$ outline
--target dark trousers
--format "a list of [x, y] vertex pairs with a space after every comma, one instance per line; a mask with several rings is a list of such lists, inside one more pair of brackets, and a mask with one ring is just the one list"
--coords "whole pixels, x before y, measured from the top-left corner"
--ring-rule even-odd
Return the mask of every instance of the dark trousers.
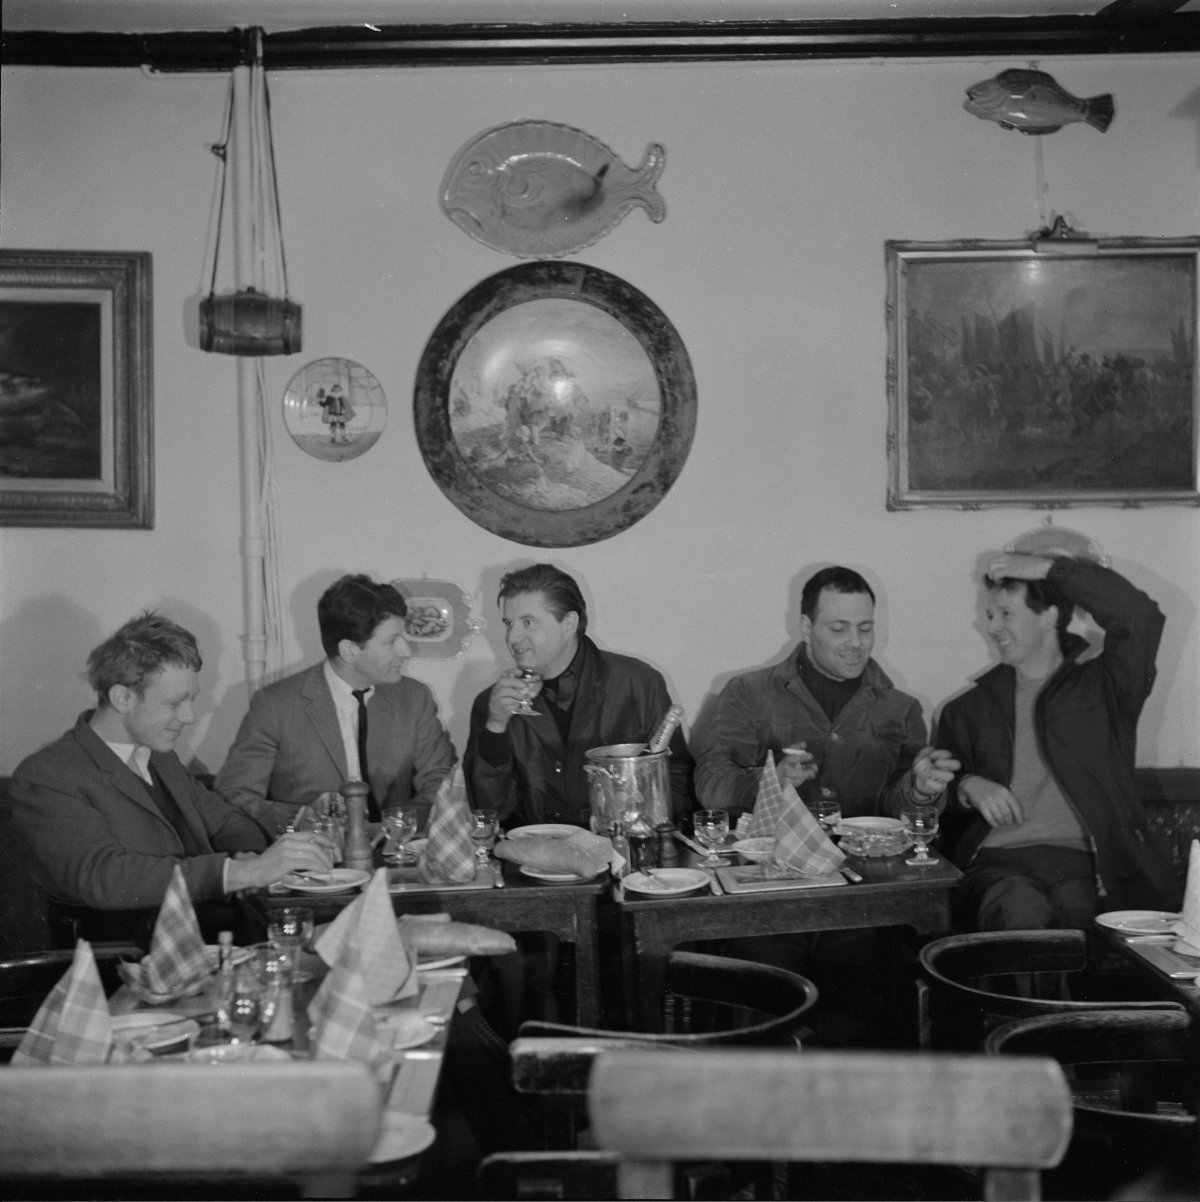
[[1090, 929], [1100, 905], [1092, 853], [1071, 847], [1051, 845], [1031, 846], [1006, 849], [981, 849], [966, 870], [956, 898], [962, 925], [972, 930]]

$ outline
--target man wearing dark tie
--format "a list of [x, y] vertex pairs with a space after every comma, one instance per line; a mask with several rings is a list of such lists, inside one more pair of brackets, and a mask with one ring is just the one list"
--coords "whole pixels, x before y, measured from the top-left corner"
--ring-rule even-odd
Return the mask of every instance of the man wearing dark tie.
[[369, 784], [368, 818], [377, 821], [383, 808], [416, 805], [422, 826], [442, 781], [455, 764], [456, 754], [428, 686], [402, 676], [411, 651], [405, 637], [406, 602], [394, 587], [359, 575], [343, 576], [327, 589], [318, 602], [318, 623], [326, 656], [322, 662], [256, 692], [227, 759], [216, 780], [215, 789], [253, 817], [268, 832], [275, 832], [294, 820], [300, 808], [338, 789], [346, 780], [357, 779]]
[[52, 917], [71, 924], [76, 935], [92, 939], [130, 939], [146, 945], [175, 865], [180, 865], [205, 936], [213, 940], [222, 927], [241, 928], [240, 915], [227, 899], [242, 889], [269, 885], [295, 869], [328, 870], [330, 855], [310, 836], [290, 835], [271, 843], [246, 815], [190, 776], [173, 749], [180, 733], [193, 722], [201, 659], [194, 635], [164, 617], [148, 612], [128, 622], [89, 655], [88, 678], [99, 699], [96, 709], [82, 714], [72, 730], [19, 765], [10, 784], [14, 826], [28, 845], [30, 873], [50, 897]]

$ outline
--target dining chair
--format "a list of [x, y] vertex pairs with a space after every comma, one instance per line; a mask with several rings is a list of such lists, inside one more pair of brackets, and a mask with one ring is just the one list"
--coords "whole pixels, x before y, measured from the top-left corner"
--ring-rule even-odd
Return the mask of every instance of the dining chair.
[[12, 1067], [0, 1068], [0, 1184], [6, 1197], [44, 1196], [73, 1197], [155, 1195], [164, 1197], [257, 1196], [259, 1186], [284, 1181], [307, 1197], [353, 1197], [356, 1172], [367, 1164], [380, 1128], [381, 1100], [379, 1086], [364, 1064], [336, 1061], [244, 1064], [220, 1067], [159, 1061], [151, 1065], [110, 1066]]
[[[72, 964], [74, 949], [53, 949], [25, 953], [0, 960], [0, 1063], [8, 1062], [43, 1002]], [[116, 966], [123, 961], [136, 962], [144, 956], [142, 949], [132, 944], [93, 944], [93, 951], [102, 984], [108, 997], [122, 985]]]
[[595, 1062], [588, 1097], [591, 1124], [600, 1152], [619, 1155], [617, 1198], [662, 1199], [676, 1197], [673, 1163], [688, 1160], [828, 1162], [909, 1166], [950, 1165], [978, 1168], [984, 1199], [1039, 1199], [1041, 1171], [1058, 1163], [1067, 1147], [1072, 1121], [1070, 1096], [1062, 1070], [1051, 1058], [807, 1050], [793, 1057], [767, 1050], [711, 1048], [684, 1055], [654, 1048], [603, 1053]]
[[1063, 1066], [1071, 1092], [1075, 1119], [1072, 1141], [1067, 1155], [1072, 1179], [1083, 1192], [1075, 1196], [1108, 1196], [1121, 1178], [1137, 1178], [1163, 1165], [1190, 1159], [1195, 1174], [1200, 1147], [1197, 1112], [1200, 1089], [1193, 1024], [1186, 1012], [1102, 1010], [1093, 1012], [1054, 1014], [1008, 1022], [987, 1035], [984, 1051], [995, 1056], [1048, 1056]]
[[523, 1023], [510, 1049], [514, 1087], [521, 1093], [542, 1095], [545, 1147], [573, 1148], [579, 1145], [584, 1116], [582, 1104], [593, 1059], [600, 1051], [619, 1046], [672, 1047], [686, 1049], [715, 1046], [779, 1046], [796, 1050], [807, 1031], [802, 1021], [818, 1000], [817, 987], [805, 977], [774, 966], [701, 953], [676, 951], [668, 958], [664, 1000], [665, 1032], [645, 1032], [581, 1027], [535, 1020]]
[[949, 936], [929, 942], [918, 952], [918, 1017], [921, 1047], [950, 1051], [980, 1051], [987, 1033], [1007, 1021], [1057, 1013], [1084, 1014], [1113, 1009], [1137, 1011], [1170, 1010], [1182, 1012], [1181, 1005], [1154, 997], [1150, 984], [1135, 974], [1099, 971], [1090, 956], [1087, 935], [1080, 929], [982, 932]]

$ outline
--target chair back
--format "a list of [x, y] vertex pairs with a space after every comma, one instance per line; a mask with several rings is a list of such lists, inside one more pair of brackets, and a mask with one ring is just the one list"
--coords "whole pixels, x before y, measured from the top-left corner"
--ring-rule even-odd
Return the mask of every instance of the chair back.
[[988, 1035], [984, 1049], [990, 1055], [1035, 1055], [1051, 1057], [1065, 1068], [1073, 1097], [1077, 1131], [1107, 1132], [1134, 1146], [1165, 1141], [1182, 1147], [1197, 1139], [1197, 1082], [1192, 1058], [1191, 1023], [1186, 1012], [1112, 1010], [1083, 1014], [1049, 1015], [1006, 1023]]
[[671, 1198], [671, 1163], [678, 1160], [793, 1160], [979, 1166], [984, 1172], [985, 1198], [1039, 1199], [1041, 1171], [1058, 1163], [1066, 1150], [1071, 1130], [1071, 1102], [1062, 1069], [1050, 1058], [1006, 1058], [896, 1053], [810, 1052], [788, 1057], [770, 1051], [711, 1049], [680, 1055], [658, 1050], [629, 1050], [602, 1054], [595, 1062], [589, 1096], [592, 1131], [599, 1149], [620, 1154], [620, 1198]]
[[721, 956], [676, 951], [667, 958], [665, 1009], [668, 1031], [649, 1033], [589, 1028], [537, 1021], [522, 1023], [520, 1037], [580, 1038], [594, 1040], [631, 1039], [640, 1043], [694, 1047], [718, 1045], [762, 1046], [767, 1045], [794, 1045], [804, 1014], [814, 1006], [818, 997], [816, 986], [804, 976], [773, 966]]
[[6, 1067], [0, 1070], [0, 1168], [4, 1181], [35, 1179], [41, 1184], [186, 1179], [283, 1178], [300, 1180], [320, 1196], [345, 1195], [353, 1191], [353, 1175], [368, 1162], [380, 1128], [381, 1090], [365, 1065], [347, 1062], [248, 1063], [223, 1067], [159, 1061], [153, 1065], [110, 1066]]
[[[0, 960], [0, 1026], [27, 1026], [33, 1019], [42, 1003], [72, 964], [75, 949], [51, 949], [24, 953]], [[91, 946], [106, 996], [111, 996], [122, 984], [116, 966], [122, 961], [137, 962], [144, 956], [143, 950], [135, 945], [98, 943]]]
[[1179, 1004], [1152, 998], [1149, 985], [1134, 975], [1089, 972], [1087, 936], [1080, 929], [983, 932], [951, 936], [929, 942], [918, 952], [921, 1046], [954, 1051], [979, 1051], [988, 1032], [1006, 1021], [1055, 1013], [1088, 1013], [1114, 1009], [1183, 1011]]

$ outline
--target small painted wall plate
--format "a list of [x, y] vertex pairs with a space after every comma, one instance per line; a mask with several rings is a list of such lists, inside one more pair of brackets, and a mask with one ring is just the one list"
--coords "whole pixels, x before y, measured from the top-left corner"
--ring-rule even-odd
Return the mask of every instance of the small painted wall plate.
[[423, 579], [395, 579], [390, 582], [406, 600], [405, 637], [413, 656], [421, 658], [451, 658], [461, 653], [475, 634], [483, 630], [485, 622], [470, 616], [471, 599], [460, 586], [448, 581]]
[[360, 364], [344, 358], [329, 357], [311, 361], [294, 374], [283, 393], [283, 411], [285, 424], [295, 443], [307, 453], [322, 460], [341, 462], [361, 456], [377, 441], [386, 423], [387, 403], [382, 387], [372, 373]]

